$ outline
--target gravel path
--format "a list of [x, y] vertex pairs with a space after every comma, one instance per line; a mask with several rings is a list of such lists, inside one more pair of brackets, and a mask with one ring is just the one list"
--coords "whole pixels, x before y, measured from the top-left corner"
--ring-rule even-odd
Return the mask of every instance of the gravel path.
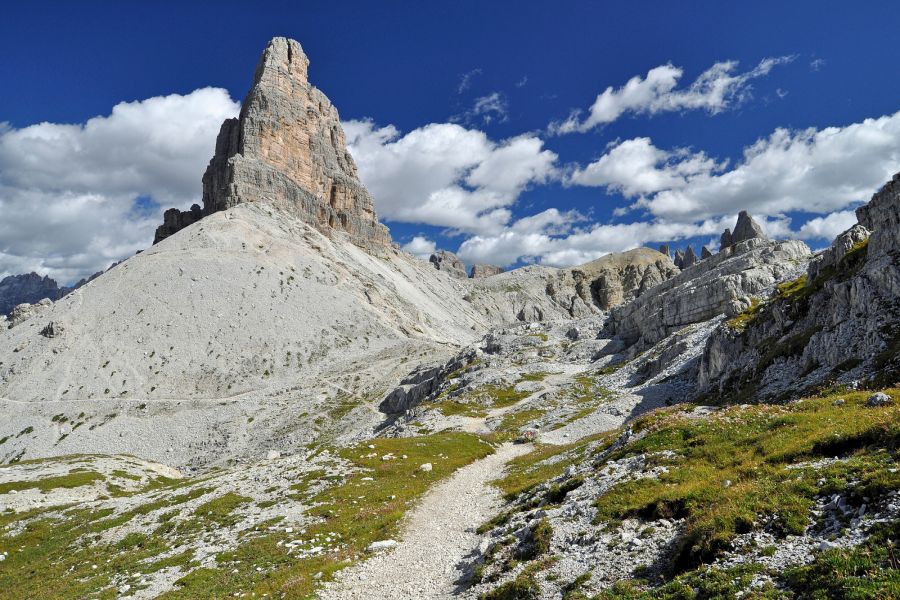
[[407, 520], [402, 541], [395, 549], [373, 557], [338, 573], [336, 581], [328, 583], [319, 594], [320, 600], [381, 599], [435, 599], [454, 598], [461, 589], [461, 582], [468, 572], [468, 560], [477, 548], [482, 538], [474, 530], [497, 512], [500, 503], [499, 491], [488, 483], [499, 476], [508, 461], [531, 450], [531, 445], [517, 445], [505, 444], [493, 454], [463, 468], [428, 492]]

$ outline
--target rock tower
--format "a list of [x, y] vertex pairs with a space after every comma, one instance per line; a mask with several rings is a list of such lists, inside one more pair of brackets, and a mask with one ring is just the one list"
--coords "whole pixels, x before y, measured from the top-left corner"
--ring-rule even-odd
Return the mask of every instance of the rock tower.
[[228, 119], [223, 124], [217, 137], [215, 153], [203, 177], [203, 207], [195, 206], [189, 211], [170, 210], [166, 212], [165, 223], [157, 229], [155, 243], [207, 215], [247, 202], [265, 202], [314, 226], [326, 233], [337, 230], [346, 233], [355, 244], [365, 247], [391, 245], [389, 230], [377, 220], [373, 199], [358, 178], [355, 163], [346, 148], [345, 135], [336, 109], [322, 92], [310, 84], [307, 77], [309, 61], [298, 41], [280, 37], [270, 40], [258, 64], [251, 89], [244, 100], [239, 118]]

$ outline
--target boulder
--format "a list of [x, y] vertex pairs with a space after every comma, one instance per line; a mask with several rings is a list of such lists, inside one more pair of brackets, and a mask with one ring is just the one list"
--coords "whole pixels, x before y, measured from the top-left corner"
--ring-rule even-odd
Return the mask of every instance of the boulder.
[[879, 407], [889, 405], [893, 403], [893, 399], [887, 394], [883, 392], [877, 392], [868, 397], [865, 406], [868, 407]]

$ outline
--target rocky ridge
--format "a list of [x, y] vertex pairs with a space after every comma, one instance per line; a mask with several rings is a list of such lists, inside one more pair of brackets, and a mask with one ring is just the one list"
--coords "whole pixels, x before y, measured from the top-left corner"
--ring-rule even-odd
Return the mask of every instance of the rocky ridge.
[[698, 379], [699, 389], [713, 393], [762, 398], [794, 397], [810, 387], [828, 382], [852, 382], [872, 376], [883, 385], [893, 385], [900, 377], [900, 368], [896, 357], [900, 340], [896, 324], [900, 318], [900, 269], [897, 251], [900, 216], [900, 178], [896, 177], [873, 196], [870, 202], [857, 210], [858, 223], [837, 237], [831, 247], [812, 260], [806, 273], [772, 293], [759, 295], [742, 318], [718, 330], [710, 340], [701, 365]]

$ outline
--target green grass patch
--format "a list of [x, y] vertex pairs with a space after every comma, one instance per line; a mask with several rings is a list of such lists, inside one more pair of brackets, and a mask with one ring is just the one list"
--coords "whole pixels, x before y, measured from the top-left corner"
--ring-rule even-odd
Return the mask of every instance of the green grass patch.
[[544, 482], [562, 475], [568, 467], [578, 463], [587, 456], [589, 452], [596, 453], [610, 446], [618, 433], [602, 433], [586, 437], [576, 442], [565, 445], [548, 445], [536, 444], [536, 449], [525, 455], [517, 457], [508, 463], [505, 476], [493, 482], [502, 492], [507, 499], [512, 499]]
[[30, 489], [37, 489], [42, 492], [46, 493], [54, 489], [70, 489], [88, 485], [94, 482], [105, 480], [105, 476], [99, 473], [91, 471], [80, 471], [58, 476], [29, 481], [17, 481], [0, 483], [0, 494], [5, 494], [14, 491], [22, 491]]
[[750, 306], [726, 322], [727, 326], [736, 331], [744, 331], [750, 323], [751, 323], [757, 318], [762, 304], [759, 298], [754, 297], [750, 299]]
[[[646, 436], [611, 454], [609, 461], [647, 453], [650, 465], [665, 465], [669, 471], [656, 478], [619, 483], [595, 501], [599, 521], [613, 521], [628, 517], [639, 517], [650, 520], [675, 517], [687, 519], [685, 535], [675, 561], [676, 570], [685, 570], [711, 560], [738, 534], [754, 529], [758, 513], [776, 516], [775, 531], [784, 535], [802, 533], [808, 522], [809, 509], [817, 493], [851, 490], [851, 497], [875, 496], [900, 488], [900, 473], [891, 471], [900, 441], [900, 414], [897, 407], [865, 408], [868, 391], [840, 395], [847, 401], [843, 406], [833, 406], [834, 396], [806, 400], [786, 406], [731, 407], [704, 419], [690, 419], [676, 410], [660, 411], [639, 419], [633, 427], [646, 432]], [[847, 459], [822, 469], [787, 468], [800, 462], [843, 455]], [[887, 390], [896, 398], [900, 398], [900, 390]], [[824, 487], [816, 484], [823, 476], [826, 480]], [[664, 457], [663, 451], [674, 452], [674, 456]]]
[[[340, 456], [353, 463], [360, 471], [311, 498], [315, 506], [309, 512], [319, 522], [306, 528], [305, 538], [328, 533], [339, 534], [340, 544], [329, 546], [323, 554], [306, 558], [289, 555], [278, 543], [286, 535], [282, 532], [267, 532], [247, 540], [236, 549], [217, 556], [219, 568], [196, 569], [179, 581], [177, 589], [163, 596], [164, 598], [193, 599], [229, 596], [238, 590], [250, 595], [284, 598], [309, 598], [320, 580], [329, 580], [336, 571], [345, 567], [362, 555], [371, 542], [396, 536], [401, 519], [412, 504], [436, 482], [463, 466], [493, 452], [492, 447], [474, 435], [456, 432], [409, 438], [369, 440], [374, 449], [362, 446], [338, 450]], [[427, 462], [432, 464], [432, 472], [421, 471], [418, 467]], [[398, 456], [396, 460], [382, 461], [380, 457], [387, 454]]]

